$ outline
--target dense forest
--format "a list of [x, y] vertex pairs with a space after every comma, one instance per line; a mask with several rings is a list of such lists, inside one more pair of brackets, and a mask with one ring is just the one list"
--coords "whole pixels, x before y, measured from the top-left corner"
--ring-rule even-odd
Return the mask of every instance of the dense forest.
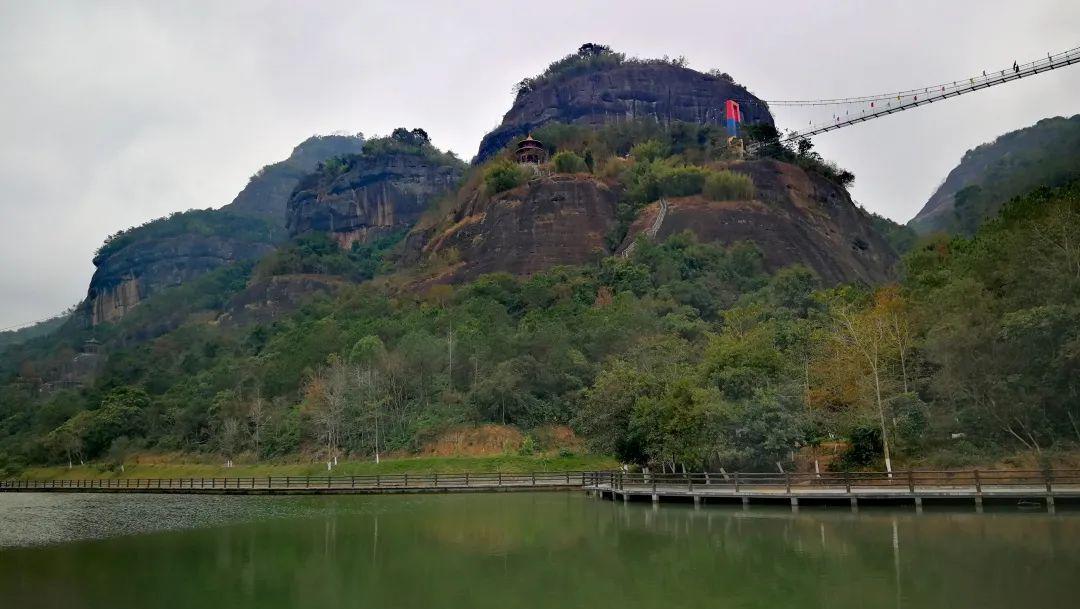
[[[209, 309], [243, 286], [251, 266], [216, 270], [98, 334], [112, 350], [100, 375], [89, 387], [42, 392], [39, 379], [54, 343], [36, 339], [3, 354], [6, 382], [0, 389], [0, 452], [9, 470], [33, 463], [122, 458], [132, 450], [201, 451], [267, 460], [301, 453], [322, 459], [412, 449], [450, 425], [493, 421], [532, 430], [552, 423], [571, 424], [596, 450], [632, 463], [669, 467], [762, 468], [815, 457], [834, 458], [833, 468], [921, 463], [960, 466], [1022, 451], [1045, 459], [1080, 442], [1080, 242], [1080, 184], [1054, 190], [1041, 189], [1011, 202], [972, 238], [937, 239], [917, 246], [906, 258], [906, 276], [898, 285], [820, 289], [812, 273], [796, 266], [768, 276], [754, 246], [720, 248], [684, 235], [656, 244], [642, 240], [629, 258], [607, 258], [592, 266], [554, 269], [525, 279], [495, 274], [458, 287], [437, 286], [420, 295], [370, 283], [352, 286], [270, 325], [228, 329], [192, 314], [185, 325], [150, 340], [135, 340], [132, 330], [164, 309]], [[308, 265], [341, 254], [310, 237], [293, 252]], [[350, 263], [378, 273], [381, 247], [372, 247], [325, 267]], [[87, 331], [64, 327], [73, 346]]]
[[939, 231], [972, 235], [984, 221], [994, 218], [1006, 202], [1035, 188], [1063, 186], [1080, 178], [1080, 114], [1068, 118], [1058, 117], [1044, 119], [1029, 127], [1004, 134], [967, 152], [915, 218], [908, 225], [920, 233]]
[[[28, 337], [0, 352], [0, 469], [10, 472], [32, 464], [123, 460], [134, 451], [219, 455], [228, 461], [365, 458], [375, 453], [416, 451], [451, 428], [487, 423], [512, 425], [526, 432], [523, 450], [552, 426], [570, 426], [592, 451], [632, 464], [670, 469], [811, 467], [853, 468], [982, 463], [1017, 455], [1043, 461], [1080, 444], [1080, 201], [1080, 181], [1054, 189], [1038, 189], [1014, 199], [971, 236], [917, 238], [913, 231], [877, 216], [870, 219], [895, 250], [906, 253], [897, 283], [828, 285], [800, 264], [768, 272], [762, 251], [749, 242], [722, 247], [682, 232], [657, 243], [641, 236], [626, 256], [598, 256], [586, 265], [557, 267], [525, 277], [495, 272], [455, 286], [419, 281], [419, 272], [449, 260], [402, 261], [406, 234], [399, 230], [343, 249], [327, 234], [308, 231], [289, 240], [263, 220], [213, 212], [189, 211], [109, 237], [102, 255], [132, 239], [222, 232], [233, 238], [276, 241], [279, 247], [264, 258], [228, 264], [153, 295], [116, 322], [91, 326], [75, 315], [47, 335]], [[754, 199], [755, 183], [731, 162], [741, 157], [720, 126], [629, 120], [600, 127], [551, 123], [534, 130], [552, 156], [543, 171], [600, 178], [619, 193], [616, 224], [605, 240], [613, 253], [641, 208], [659, 198], [698, 195], [712, 201]], [[249, 323], [231, 323], [227, 313], [248, 286], [282, 277], [332, 278], [335, 286], [290, 312]], [[431, 203], [430, 223], [462, 197], [493, 196], [534, 178], [507, 150], [468, 170], [457, 192]], [[771, 124], [745, 126], [756, 154], [796, 165], [837, 185], [850, 185], [855, 176], [820, 157], [808, 141], [783, 142]], [[421, 129], [366, 141], [367, 155], [416, 148], [434, 162], [441, 160]], [[347, 154], [325, 159], [301, 183], [332, 180], [360, 158]], [[553, 73], [610, 57], [593, 53], [552, 65]]]

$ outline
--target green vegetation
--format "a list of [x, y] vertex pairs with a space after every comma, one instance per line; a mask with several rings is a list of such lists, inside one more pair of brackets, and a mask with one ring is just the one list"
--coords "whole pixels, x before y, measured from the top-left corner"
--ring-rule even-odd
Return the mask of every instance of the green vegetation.
[[969, 150], [932, 198], [931, 202], [951, 192], [953, 205], [950, 211], [912, 220], [910, 225], [921, 234], [937, 230], [972, 235], [985, 220], [994, 218], [1002, 206], [1011, 199], [1039, 187], [1055, 187], [1064, 185], [1080, 178], [1080, 114], [1069, 118], [1057, 117], [1042, 120], [1030, 127], [1005, 134], [991, 142]]
[[261, 279], [276, 275], [299, 274], [317, 274], [338, 276], [360, 282], [388, 272], [392, 266], [386, 255], [405, 237], [405, 230], [375, 238], [371, 243], [353, 243], [349, 250], [344, 250], [328, 236], [322, 233], [309, 233], [298, 237], [261, 260], [255, 270], [255, 276]]
[[554, 155], [551, 160], [555, 172], [560, 173], [585, 173], [590, 171], [584, 159], [580, 156], [572, 151], [561, 151]]
[[46, 336], [60, 328], [70, 317], [73, 311], [69, 310], [64, 313], [43, 321], [38, 322], [31, 325], [17, 329], [4, 331], [0, 331], [0, 352], [8, 347], [21, 344], [35, 338]]
[[625, 54], [613, 51], [609, 46], [593, 43], [585, 43], [574, 53], [570, 54], [554, 62], [540, 75], [523, 79], [514, 86], [514, 92], [518, 96], [536, 89], [546, 83], [584, 73], [606, 69], [626, 64], [663, 64], [683, 67], [687, 64], [685, 57], [653, 59], [626, 58]]
[[873, 226], [876, 231], [883, 236], [892, 248], [899, 254], [906, 254], [914, 248], [918, 240], [918, 234], [915, 230], [908, 226], [899, 224], [888, 218], [872, 212], [868, 212]]
[[[371, 283], [350, 285], [268, 325], [237, 327], [215, 322], [216, 313], [253, 277], [300, 273], [334, 275], [360, 282], [390, 270], [386, 257], [401, 234], [344, 251], [326, 237], [310, 235], [286, 245], [257, 265], [228, 266], [149, 299], [118, 323], [89, 329], [73, 323], [0, 353], [0, 469], [93, 461], [111, 472], [139, 454], [176, 453], [198, 461], [247, 463], [229, 471], [333, 462], [358, 473], [375, 454], [413, 455], [456, 427], [490, 423], [513, 425], [527, 432], [570, 424], [596, 455], [613, 455], [623, 462], [666, 468], [786, 469], [817, 458], [832, 468], [922, 464], [941, 466], [993, 461], [1022, 450], [1031, 467], [1079, 445], [1080, 262], [1080, 184], [1017, 198], [972, 238], [931, 239], [910, 249], [901, 285], [821, 287], [811, 272], [798, 266], [767, 275], [759, 250], [742, 243], [726, 249], [679, 234], [660, 244], [641, 240], [628, 258], [607, 258], [589, 266], [556, 268], [525, 278], [494, 273], [460, 286], [406, 292]], [[626, 216], [659, 197], [697, 195], [723, 200], [754, 196], [752, 180], [723, 167], [726, 150], [711, 127], [620, 124], [593, 131], [562, 125], [545, 126], [560, 163], [589, 171], [621, 188], [620, 213]], [[49, 386], [91, 334], [108, 354], [99, 376], [77, 390]], [[476, 169], [471, 185], [498, 192], [522, 183], [528, 172], [505, 158]], [[552, 452], [532, 433], [505, 458], [528, 469]], [[407, 131], [383, 146], [423, 145], [419, 134]], [[788, 152], [813, 165], [812, 151], [805, 145]], [[896, 229], [895, 244], [911, 236]], [[457, 467], [433, 460], [434, 468]]]
[[174, 213], [167, 217], [154, 220], [109, 236], [97, 252], [97, 257], [107, 257], [134, 243], [153, 241], [174, 237], [192, 235], [225, 237], [234, 240], [264, 243], [274, 243], [283, 239], [285, 235], [283, 228], [273, 223], [257, 218], [235, 214], [220, 210], [205, 209]]
[[[334, 476], [388, 475], [408, 473], [521, 472], [597, 471], [617, 468], [618, 462], [611, 457], [592, 455], [560, 456], [523, 456], [506, 454], [480, 457], [437, 457], [415, 456], [383, 459], [379, 464], [370, 461], [340, 461], [332, 472]], [[325, 462], [267, 462], [244, 464], [227, 467], [220, 463], [193, 462], [189, 456], [184, 463], [128, 463], [122, 470], [114, 464], [106, 463], [88, 465], [29, 467], [21, 473], [22, 477], [35, 480], [86, 479], [182, 478], [293, 476], [325, 476], [327, 472]]]
[[781, 135], [773, 126], [765, 124], [752, 124], [744, 127], [744, 136], [755, 148], [754, 154], [761, 157], [772, 158], [795, 164], [806, 170], [823, 176], [847, 188], [854, 183], [855, 175], [849, 171], [840, 168], [833, 162], [824, 160], [813, 148], [812, 142], [808, 139], [800, 139], [792, 141], [781, 141]]
[[525, 183], [529, 177], [529, 173], [518, 164], [506, 159], [501, 159], [488, 164], [484, 170], [483, 179], [487, 193], [494, 194], [512, 189]]
[[748, 176], [725, 170], [710, 173], [706, 178], [702, 193], [707, 197], [716, 201], [737, 200], [746, 200], [753, 199], [755, 195], [755, 188], [752, 180]]

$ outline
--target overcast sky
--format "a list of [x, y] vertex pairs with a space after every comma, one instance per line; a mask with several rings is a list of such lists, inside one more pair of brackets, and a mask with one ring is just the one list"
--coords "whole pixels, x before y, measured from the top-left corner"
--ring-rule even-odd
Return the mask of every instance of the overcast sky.
[[[764, 99], [819, 98], [879, 93], [951, 80], [1080, 45], [1080, 3], [1075, 0], [935, 2], [804, 2], [552, 1], [429, 2], [348, 0], [343, 2], [121, 2], [0, 0], [0, 329], [56, 313], [83, 298], [93, 269], [91, 254], [108, 234], [181, 209], [217, 207], [230, 201], [257, 168], [286, 157], [293, 146], [311, 134], [340, 131], [385, 134], [397, 126], [426, 128], [437, 145], [471, 159], [483, 134], [497, 124], [512, 102], [511, 85], [588, 41], [604, 43], [633, 56], [684, 55], [694, 69], [722, 68]], [[857, 174], [854, 197], [867, 208], [902, 222], [914, 215], [966, 149], [1042, 118], [1080, 113], [1080, 67], [1073, 67], [821, 136], [815, 141], [820, 152]], [[804, 118], [778, 113], [783, 127], [805, 123]]]

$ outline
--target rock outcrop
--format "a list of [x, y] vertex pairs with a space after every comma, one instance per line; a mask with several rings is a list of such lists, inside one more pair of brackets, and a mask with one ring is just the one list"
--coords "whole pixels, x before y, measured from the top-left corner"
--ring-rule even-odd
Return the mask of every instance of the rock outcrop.
[[723, 167], [751, 176], [757, 193], [752, 200], [734, 201], [712, 201], [700, 196], [667, 199], [667, 209], [661, 222], [657, 222], [662, 207], [657, 202], [644, 208], [630, 228], [620, 250], [626, 250], [640, 235], [654, 231], [654, 239], [661, 240], [684, 231], [691, 231], [702, 241], [729, 245], [742, 241], [755, 243], [761, 251], [767, 268], [773, 270], [794, 264], [802, 264], [814, 270], [825, 283], [830, 285], [848, 282], [878, 283], [891, 278], [898, 258], [889, 245], [873, 228], [869, 214], [855, 206], [845, 189], [823, 177], [794, 165], [773, 160], [763, 160], [727, 164]]
[[509, 143], [550, 122], [596, 125], [633, 120], [654, 120], [667, 125], [676, 121], [704, 124], [722, 125], [724, 121], [724, 102], [730, 98], [740, 103], [744, 123], [774, 123], [766, 105], [743, 87], [726, 77], [706, 74], [665, 62], [626, 62], [621, 64], [568, 75], [545, 78], [532, 89], [520, 93], [498, 127], [483, 138], [473, 164], [479, 163], [491, 157]]
[[480, 187], [475, 189], [441, 220], [415, 229], [406, 242], [406, 261], [428, 261], [431, 271], [422, 283], [459, 283], [493, 271], [527, 275], [556, 266], [587, 263], [601, 256], [626, 251], [640, 234], [657, 241], [688, 230], [702, 241], [730, 245], [739, 242], [753, 242], [762, 251], [767, 269], [773, 270], [800, 263], [814, 270], [826, 284], [855, 282], [876, 283], [890, 279], [897, 259], [892, 249], [874, 229], [868, 214], [854, 205], [844, 188], [821, 176], [784, 162], [766, 160], [718, 164], [722, 167], [751, 176], [757, 193], [752, 200], [717, 202], [698, 196], [666, 199], [666, 211], [660, 220], [661, 202], [643, 207], [620, 245], [613, 252], [608, 241], [617, 226], [616, 210], [620, 198], [619, 185], [587, 174], [557, 175], [536, 178], [524, 185], [490, 197]]
[[287, 203], [292, 193], [303, 177], [315, 171], [320, 163], [334, 157], [361, 152], [364, 142], [363, 136], [330, 135], [311, 137], [296, 146], [287, 159], [264, 167], [251, 178], [243, 190], [223, 209], [236, 214], [259, 217], [281, 226], [285, 225]]
[[362, 154], [342, 157], [339, 163], [328, 164], [302, 180], [287, 204], [287, 228], [292, 236], [312, 231], [326, 232], [344, 248], [349, 248], [355, 242], [368, 243], [381, 236], [409, 229], [434, 201], [452, 191], [462, 176], [465, 165], [452, 156], [436, 152], [428, 145], [415, 147], [390, 145], [377, 147]]
[[599, 179], [586, 175], [557, 175], [535, 179], [524, 185], [491, 197], [484, 195], [482, 189], [475, 189], [463, 205], [454, 210], [437, 226], [415, 231], [407, 241], [407, 249], [420, 258], [441, 258], [450, 264], [441, 270], [437, 280], [441, 282], [466, 281], [482, 274], [499, 271], [526, 275], [558, 265], [581, 264], [609, 253], [604, 240], [616, 224], [617, 190]]
[[118, 321], [129, 311], [151, 295], [169, 287], [176, 286], [213, 270], [234, 262], [258, 259], [274, 249], [269, 241], [250, 240], [226, 234], [202, 235], [194, 232], [159, 238], [137, 239], [115, 250], [107, 250], [94, 258], [97, 269], [90, 284], [85, 307], [91, 324]]
[[313, 136], [297, 146], [288, 159], [265, 167], [257, 173], [231, 203], [218, 210], [193, 210], [158, 219], [113, 235], [101, 248], [93, 261], [97, 269], [91, 280], [86, 300], [80, 309], [91, 324], [117, 321], [150, 295], [234, 262], [258, 259], [270, 251], [284, 237], [285, 211], [289, 196], [301, 179], [325, 160], [360, 150], [364, 141], [361, 136]]

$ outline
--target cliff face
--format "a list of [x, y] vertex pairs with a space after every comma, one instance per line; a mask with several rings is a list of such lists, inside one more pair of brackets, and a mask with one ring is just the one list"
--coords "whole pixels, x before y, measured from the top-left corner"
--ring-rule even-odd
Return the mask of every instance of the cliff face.
[[265, 167], [252, 177], [245, 187], [224, 210], [237, 214], [258, 217], [282, 226], [285, 225], [286, 206], [290, 196], [302, 178], [315, 170], [319, 163], [336, 156], [359, 153], [363, 149], [364, 139], [360, 136], [331, 135], [327, 136], [313, 136], [295, 147], [290, 156], [284, 160]]
[[410, 228], [432, 202], [450, 192], [462, 176], [464, 164], [445, 155], [426, 154], [422, 151], [389, 151], [343, 157], [342, 164], [330, 165], [304, 179], [294, 192], [287, 205], [287, 228], [292, 236], [311, 231], [327, 232], [345, 249], [355, 242], [366, 243], [377, 237]]
[[[725, 163], [725, 167], [752, 177], [757, 192], [753, 200], [716, 202], [697, 196], [668, 199], [663, 207], [658, 201], [642, 209], [616, 252], [624, 252], [641, 233], [660, 241], [689, 229], [703, 242], [729, 245], [746, 240], [758, 246], [770, 271], [798, 263], [813, 269], [827, 285], [853, 281], [872, 283], [888, 280], [898, 259], [889, 244], [873, 229], [869, 215], [855, 206], [844, 188], [796, 166], [772, 160]], [[611, 253], [606, 238], [617, 225], [616, 210], [620, 196], [619, 187], [586, 174], [543, 176], [519, 187], [488, 198], [478, 188], [436, 225], [413, 231], [405, 244], [409, 259], [438, 261], [432, 267], [440, 269], [426, 281], [458, 283], [492, 271], [526, 275], [558, 265], [582, 264]]]
[[772, 160], [763, 160], [727, 164], [730, 170], [750, 175], [757, 191], [753, 200], [713, 202], [700, 196], [668, 199], [665, 213], [658, 223], [658, 217], [664, 211], [659, 203], [652, 204], [639, 213], [620, 249], [625, 250], [640, 235], [654, 228], [657, 240], [688, 230], [694, 233], [702, 241], [729, 245], [742, 241], [753, 242], [762, 251], [766, 267], [771, 270], [798, 263], [813, 269], [827, 285], [849, 282], [877, 283], [890, 279], [897, 259], [891, 247], [874, 229], [869, 215], [855, 206], [843, 188], [816, 174], [809, 173], [795, 165]]
[[436, 280], [448, 282], [466, 281], [482, 274], [501, 271], [525, 275], [558, 265], [581, 264], [608, 253], [604, 238], [616, 224], [617, 191], [598, 179], [583, 175], [559, 175], [540, 178], [514, 189], [487, 198], [479, 188], [437, 227], [412, 233], [406, 247], [418, 257], [442, 257], [451, 263]]
[[259, 258], [273, 249], [275, 243], [284, 238], [285, 210], [289, 196], [302, 177], [326, 159], [361, 149], [364, 140], [358, 136], [313, 136], [296, 147], [289, 158], [260, 170], [230, 204], [218, 210], [195, 210], [174, 214], [116, 234], [107, 241], [93, 261], [96, 267], [82, 310], [90, 323], [114, 322], [150, 295], [231, 263]]
[[260, 258], [274, 249], [269, 242], [250, 241], [225, 235], [182, 234], [176, 236], [150, 240], [137, 240], [116, 251], [95, 257], [94, 264], [98, 267], [90, 283], [87, 301], [87, 310], [91, 323], [115, 322], [149, 296], [166, 288], [175, 286], [230, 263]]
[[722, 125], [724, 121], [724, 104], [727, 99], [739, 101], [745, 123], [774, 123], [765, 104], [741, 86], [724, 78], [665, 63], [626, 63], [579, 74], [548, 79], [537, 85], [535, 89], [520, 94], [497, 128], [483, 138], [474, 163], [479, 163], [491, 157], [510, 142], [549, 122], [572, 123], [594, 125], [623, 121], [652, 119], [665, 124], [675, 121]]

